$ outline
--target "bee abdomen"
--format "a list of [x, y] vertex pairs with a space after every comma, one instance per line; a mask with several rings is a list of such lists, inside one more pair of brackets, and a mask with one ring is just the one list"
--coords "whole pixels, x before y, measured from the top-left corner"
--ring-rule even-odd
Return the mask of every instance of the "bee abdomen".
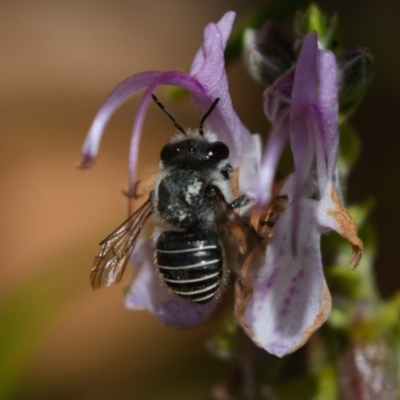
[[156, 250], [156, 262], [165, 284], [175, 293], [181, 297], [196, 303], [203, 304], [213, 299], [217, 293], [221, 285], [223, 266], [223, 260], [222, 251], [217, 236], [211, 234], [207, 235], [201, 235], [185, 232], [168, 231], [161, 233], [157, 241]]

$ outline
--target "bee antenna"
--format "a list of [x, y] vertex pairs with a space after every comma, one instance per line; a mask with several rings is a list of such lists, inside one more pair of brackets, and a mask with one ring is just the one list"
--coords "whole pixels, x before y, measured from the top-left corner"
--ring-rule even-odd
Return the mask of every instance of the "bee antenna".
[[165, 113], [172, 121], [175, 127], [181, 132], [186, 135], [186, 133], [184, 129], [178, 124], [174, 117], [170, 112], [159, 100], [153, 93], [152, 95], [151, 95], [154, 101]]
[[209, 109], [202, 118], [200, 122], [199, 129], [199, 133], [202, 137], [204, 134], [204, 130], [203, 125], [205, 121], [212, 112], [218, 103], [220, 99], [221, 98], [216, 98]]

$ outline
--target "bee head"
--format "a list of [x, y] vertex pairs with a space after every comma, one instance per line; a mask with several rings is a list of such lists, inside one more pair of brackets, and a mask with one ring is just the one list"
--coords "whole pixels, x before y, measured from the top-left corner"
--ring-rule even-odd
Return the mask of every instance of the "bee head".
[[209, 142], [203, 139], [192, 138], [190, 139], [186, 139], [178, 142], [170, 143], [163, 147], [160, 157], [164, 165], [177, 166], [184, 166], [187, 168], [196, 167], [194, 168], [214, 167], [224, 160], [228, 159], [229, 155], [229, 149], [225, 143], [219, 141], [213, 142]]

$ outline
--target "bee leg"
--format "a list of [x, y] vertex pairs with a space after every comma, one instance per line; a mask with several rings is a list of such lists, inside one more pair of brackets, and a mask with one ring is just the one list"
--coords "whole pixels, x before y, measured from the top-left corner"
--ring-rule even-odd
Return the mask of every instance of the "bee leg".
[[233, 170], [233, 168], [228, 164], [225, 168], [221, 169], [220, 172], [225, 180], [229, 180], [231, 177]]
[[127, 197], [127, 198], [136, 200], [140, 198], [145, 195], [148, 195], [154, 186], [155, 184], [155, 180], [157, 173], [149, 173], [142, 179], [137, 181], [134, 186], [130, 189], [126, 189], [122, 190], [122, 194]]
[[143, 179], [136, 181], [134, 185], [130, 187], [126, 190], [122, 190], [123, 195], [128, 198], [128, 215], [132, 215], [133, 205], [133, 201], [139, 199], [145, 195], [151, 194], [152, 190], [154, 187], [157, 173], [151, 173], [146, 175]]
[[243, 208], [244, 207], [248, 205], [254, 200], [251, 196], [244, 194], [245, 195], [241, 195], [234, 200], [230, 203], [230, 207], [233, 209]]
[[270, 228], [273, 228], [279, 217], [279, 214], [277, 213], [271, 213], [268, 217], [268, 219], [264, 221], [260, 221], [260, 226], [266, 226]]

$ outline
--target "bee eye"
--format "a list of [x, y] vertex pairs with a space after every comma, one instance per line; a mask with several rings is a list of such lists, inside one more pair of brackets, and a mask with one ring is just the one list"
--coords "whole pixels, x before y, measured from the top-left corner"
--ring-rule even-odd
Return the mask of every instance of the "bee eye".
[[222, 142], [214, 142], [216, 143], [211, 143], [208, 147], [208, 152], [207, 154], [209, 158], [217, 159], [221, 160], [226, 159], [229, 157], [229, 148]]
[[162, 148], [160, 155], [161, 160], [165, 160], [170, 158], [171, 153], [171, 149], [170, 146], [167, 145]]
[[169, 161], [170, 160], [180, 152], [180, 146], [168, 144], [163, 147], [161, 152], [160, 155], [161, 160], [165, 161]]
[[205, 196], [209, 199], [214, 199], [218, 196], [219, 190], [216, 186], [212, 185], [208, 185], [205, 189]]

